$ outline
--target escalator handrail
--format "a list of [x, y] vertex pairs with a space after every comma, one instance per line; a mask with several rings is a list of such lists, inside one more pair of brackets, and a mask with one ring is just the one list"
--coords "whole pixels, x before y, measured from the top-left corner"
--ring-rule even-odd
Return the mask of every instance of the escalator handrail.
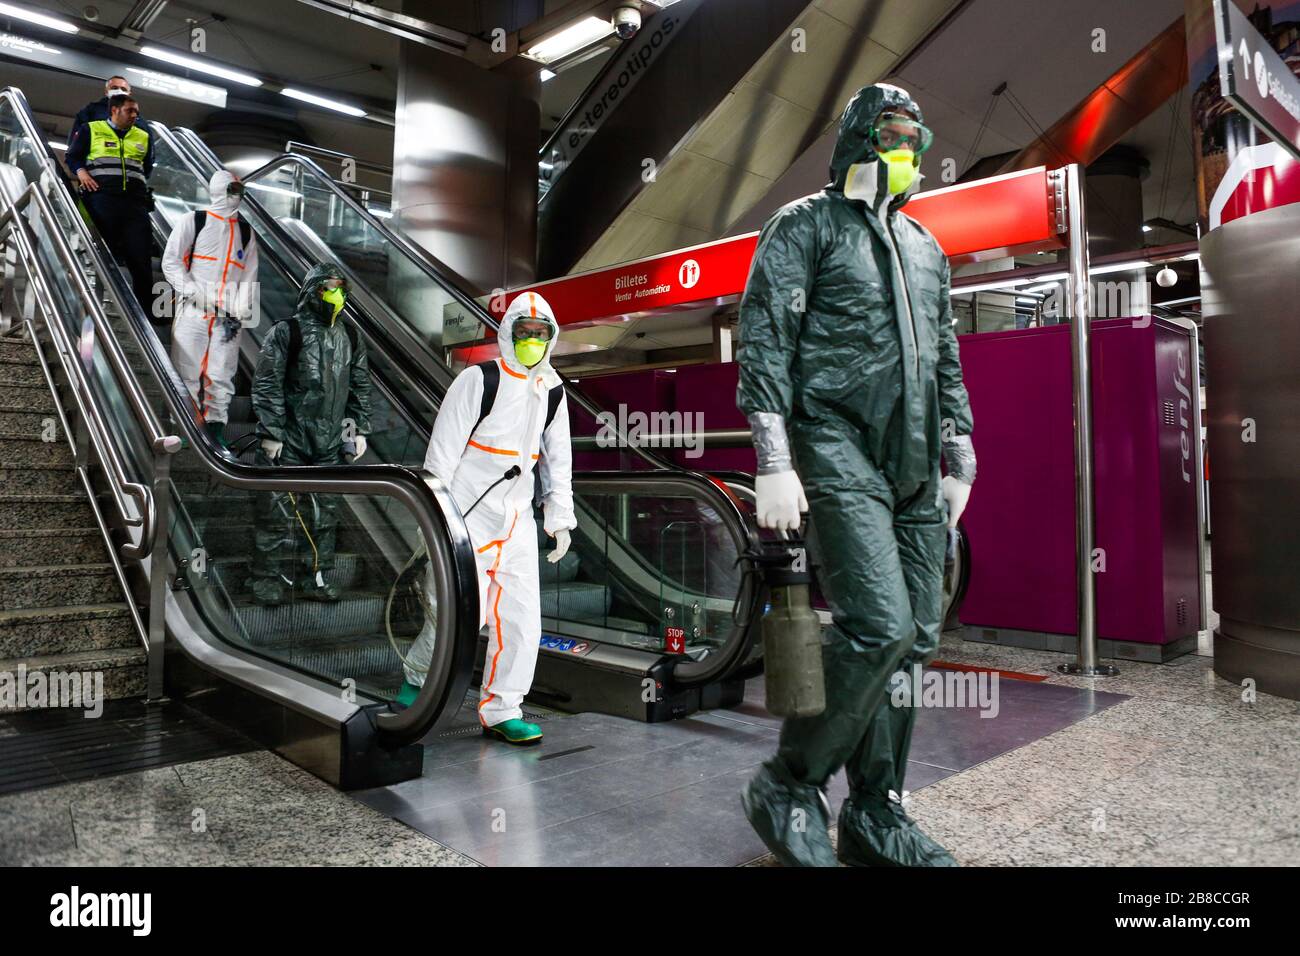
[[[453, 639], [436, 641], [428, 673], [452, 673], [452, 654], [473, 655], [477, 645], [478, 615], [477, 569], [466, 526], [449, 492], [436, 478], [396, 465], [338, 466], [261, 466], [229, 461], [217, 455], [207, 434], [200, 430], [190, 411], [187, 392], [126, 281], [109, 256], [101, 238], [89, 230], [66, 189], [54, 189], [86, 245], [93, 267], [124, 319], [125, 326], [156, 380], [174, 422], [184, 431], [206, 473], [220, 483], [244, 490], [369, 495], [395, 498], [414, 515], [430, 552], [430, 566], [436, 570], [440, 633]], [[376, 722], [393, 744], [409, 743], [422, 737], [450, 702], [452, 680], [426, 682], [415, 702], [400, 712], [379, 715]], [[129, 368], [113, 330], [97, 300], [91, 311], [99, 340], [124, 369]], [[11, 103], [32, 143], [45, 143], [22, 92], [10, 86], [1, 95]], [[134, 375], [123, 373], [143, 405], [147, 420], [157, 423], [153, 410], [144, 399]], [[158, 430], [163, 450], [179, 451], [181, 440]], [[84, 280], [74, 262], [71, 275]], [[66, 241], [59, 228], [52, 234]], [[446, 542], [447, 554], [436, 545]], [[60, 174], [54, 181], [67, 185]]]
[[[640, 483], [675, 482], [692, 486], [697, 496], [708, 501], [720, 515], [743, 553], [750, 542], [757, 540], [757, 531], [735, 500], [716, 482], [705, 475], [678, 467], [626, 441], [623, 445], [657, 466], [653, 470], [617, 472], [588, 472], [581, 475], [583, 479], [635, 477]], [[731, 666], [744, 659], [752, 642], [753, 633], [741, 633], [734, 636], [728, 646], [698, 662], [685, 658], [675, 663], [674, 680], [683, 687], [708, 683], [723, 676]], [[297, 164], [320, 178], [322, 187], [334, 193], [343, 202], [366, 218], [384, 237], [405, 250], [414, 248], [405, 238], [372, 215], [343, 190], [315, 163], [308, 158], [294, 154], [283, 154], [241, 178], [247, 184], [270, 174], [287, 162]], [[265, 225], [276, 232], [276, 238], [293, 249], [298, 242], [246, 190], [243, 202], [251, 205]], [[175, 130], [176, 137], [200, 153], [190, 159], [203, 159], [215, 169], [220, 167], [220, 161], [191, 130]], [[479, 303], [453, 287], [448, 289], [462, 306], [473, 311], [481, 323], [495, 329], [498, 323]], [[447, 288], [446, 280], [436, 272], [441, 265], [435, 258], [420, 250], [414, 259], [434, 283]], [[594, 417], [599, 411], [586, 397], [566, 384], [566, 393]], [[760, 592], [753, 595], [755, 605], [763, 599]], [[757, 620], [758, 614], [747, 614], [745, 620]]]
[[[611, 48], [611, 54], [592, 79], [571, 103], [538, 152], [539, 163], [545, 159], [556, 141], [564, 132], [569, 123], [580, 107], [587, 99], [590, 93], [604, 84], [608, 74], [619, 60], [619, 51], [627, 41], [621, 40], [617, 46]], [[539, 197], [539, 205], [546, 197]]]
[[[86, 300], [95, 321], [97, 334], [108, 337], [106, 352], [115, 375], [127, 396], [134, 414], [144, 429], [154, 451], [164, 451], [174, 442], [173, 451], [179, 449], [179, 440], [165, 431], [129, 369], [129, 365], [108, 328], [107, 319], [98, 300], [88, 288], [50, 206], [38, 191], [38, 201], [43, 214], [48, 213], [54, 229], [51, 235], [56, 244], [56, 250], [68, 269], [80, 297]], [[9, 102], [27, 137], [34, 143], [46, 145], [42, 163], [53, 182], [67, 184], [57, 164], [21, 90], [15, 87], [9, 87], [0, 92], [0, 100]], [[102, 240], [90, 230], [66, 191], [61, 195], [69, 199], [67, 213], [95, 262], [96, 269], [103, 274], [106, 264], [114, 262]], [[121, 299], [114, 284], [109, 289], [115, 300]], [[119, 275], [115, 267], [109, 270], [113, 275]]]
[[[108, 428], [90, 397], [92, 393], [82, 365], [72, 357], [79, 353], [62, 324], [52, 318], [56, 302], [35, 252], [37, 243], [29, 224], [20, 213], [29, 206], [39, 214], [61, 254], [70, 253], [49, 208], [36, 183], [32, 183], [17, 197], [12, 199], [0, 189], [0, 236], [8, 229], [15, 238], [15, 244], [37, 298], [42, 303], [41, 316], [59, 356], [59, 364], [72, 385], [72, 396], [85, 427], [88, 440], [103, 467], [115, 506], [125, 525], [140, 529], [140, 542], [128, 541], [120, 548], [122, 556], [130, 560], [143, 560], [151, 552], [157, 516], [152, 489], [130, 479], [116, 446], [108, 437]], [[100, 306], [81, 282], [73, 285], [83, 309], [92, 315]], [[136, 502], [134, 512], [125, 504], [128, 498]], [[42, 356], [41, 365], [48, 373], [48, 366]], [[65, 258], [65, 268], [72, 268], [69, 260]]]
[[[320, 165], [310, 158], [297, 153], [283, 153], [241, 177], [245, 183], [254, 182], [286, 163], [297, 164], [319, 178], [323, 184], [353, 211], [379, 232], [432, 280], [451, 294], [460, 305], [474, 312], [490, 316], [467, 290], [469, 284], [446, 264], [396, 230], [390, 228], [335, 181]], [[178, 138], [183, 138], [190, 146], [201, 147], [208, 160], [218, 168], [223, 166], [220, 160], [192, 130], [182, 127], [173, 131]], [[245, 193], [245, 201], [251, 198]]]
[[[496, 318], [465, 290], [459, 276], [430, 254], [374, 216], [329, 177], [321, 167], [308, 158], [295, 154], [283, 154], [242, 177], [244, 182], [252, 182], [270, 174], [285, 163], [294, 163], [306, 169], [321, 180], [322, 188], [332, 193], [361, 216], [390, 243], [402, 250], [433, 283], [449, 293], [461, 307], [469, 311], [480, 324], [495, 332], [500, 328]], [[621, 448], [625, 448], [658, 470], [679, 470], [671, 462], [637, 445], [619, 430], [616, 421], [607, 427], [614, 430]], [[603, 410], [567, 381], [566, 377], [557, 370], [568, 396], [585, 412], [594, 418]], [[177, 134], [184, 134], [191, 143], [196, 139], [211, 163], [220, 168], [220, 161], [192, 131], [182, 128]], [[265, 219], [273, 222], [275, 218], [267, 215], [258, 202], [246, 193], [244, 201], [253, 203]]]

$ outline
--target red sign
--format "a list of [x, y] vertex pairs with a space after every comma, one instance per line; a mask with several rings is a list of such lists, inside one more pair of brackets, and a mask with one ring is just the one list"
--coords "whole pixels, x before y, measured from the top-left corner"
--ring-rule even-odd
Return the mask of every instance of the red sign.
[[664, 649], [666, 653], [675, 654], [685, 654], [685, 633], [683, 628], [668, 626], [665, 629], [665, 645]]
[[1046, 167], [1030, 169], [921, 193], [909, 200], [904, 211], [930, 230], [950, 259], [974, 260], [1027, 254], [1066, 247], [1065, 237], [1056, 230], [1055, 202]]
[[[520, 291], [536, 291], [546, 298], [563, 327], [704, 307], [734, 301], [743, 293], [759, 233], [751, 233], [525, 287], [488, 300], [488, 308], [497, 319]], [[1055, 207], [1046, 167], [1041, 167], [918, 194], [908, 201], [905, 212], [929, 229], [950, 258], [965, 259], [1012, 255], [1065, 247], [1064, 238], [1056, 232]], [[495, 354], [494, 346], [485, 349]]]
[[616, 317], [630, 317], [724, 303], [740, 295], [744, 288], [758, 236], [757, 232], [598, 270], [564, 277], [491, 298], [488, 310], [499, 319], [519, 291], [537, 291], [549, 302], [562, 326], [571, 326]]
[[1211, 229], [1254, 213], [1281, 206], [1300, 202], [1300, 164], [1275, 143], [1267, 143], [1241, 150], [1223, 177], [1209, 207], [1209, 224]]

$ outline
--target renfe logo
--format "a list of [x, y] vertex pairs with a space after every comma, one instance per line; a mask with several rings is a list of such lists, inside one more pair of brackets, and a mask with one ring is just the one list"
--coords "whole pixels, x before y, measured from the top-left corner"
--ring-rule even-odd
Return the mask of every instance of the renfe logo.
[[55, 927], [73, 928], [78, 927], [132, 927], [134, 937], [149, 936], [151, 931], [151, 893], [90, 893], [82, 895], [75, 884], [68, 894], [59, 893], [51, 897], [52, 910], [49, 923]]
[[1191, 394], [1189, 388], [1189, 372], [1186, 352], [1180, 348], [1177, 358], [1177, 369], [1174, 382], [1176, 388], [1180, 394], [1179, 408], [1180, 441], [1182, 457], [1182, 474], [1184, 481], [1190, 483], [1191, 479], [1188, 465], [1191, 457], [1190, 424], [1189, 417]]
[[679, 269], [678, 280], [682, 288], [687, 289], [693, 288], [698, 282], [701, 275], [701, 270], [698, 262], [694, 259], [689, 259], [682, 263]]

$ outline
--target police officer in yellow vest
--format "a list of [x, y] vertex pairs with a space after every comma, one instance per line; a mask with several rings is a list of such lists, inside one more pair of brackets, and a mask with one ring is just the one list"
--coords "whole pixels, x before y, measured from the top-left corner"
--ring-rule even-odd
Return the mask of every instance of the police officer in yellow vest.
[[154, 140], [147, 126], [138, 122], [139, 108], [137, 101], [128, 95], [112, 98], [110, 119], [93, 121], [77, 129], [66, 153], [67, 164], [83, 188], [83, 203], [112, 253], [125, 264], [131, 276], [133, 289], [145, 312], [152, 317], [152, 237], [149, 215], [153, 202], [148, 180], [154, 161]]

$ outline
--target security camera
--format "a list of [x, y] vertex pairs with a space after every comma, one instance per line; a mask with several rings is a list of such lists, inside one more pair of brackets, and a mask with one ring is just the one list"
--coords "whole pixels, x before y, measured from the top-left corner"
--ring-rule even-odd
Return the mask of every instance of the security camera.
[[612, 24], [620, 39], [627, 40], [635, 36], [642, 26], [642, 16], [639, 9], [629, 6], [622, 6], [615, 9], [611, 19]]

